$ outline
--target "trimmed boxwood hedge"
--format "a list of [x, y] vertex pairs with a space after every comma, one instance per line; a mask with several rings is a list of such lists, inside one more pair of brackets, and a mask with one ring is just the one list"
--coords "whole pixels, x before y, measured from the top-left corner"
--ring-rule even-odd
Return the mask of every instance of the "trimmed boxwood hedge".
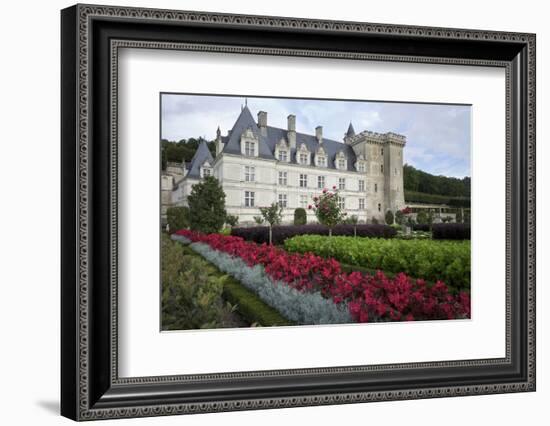
[[[273, 227], [273, 244], [283, 244], [286, 239], [299, 235], [328, 235], [328, 227], [318, 224], [312, 224], [300, 226], [286, 225]], [[386, 238], [393, 238], [396, 234], [396, 230], [390, 226], [373, 224], [360, 224], [356, 226], [357, 237]], [[240, 237], [246, 240], [255, 242], [260, 244], [269, 242], [269, 238], [268, 227], [264, 226], [256, 226], [258, 227], [236, 228], [231, 229], [231, 235]], [[333, 228], [332, 234], [335, 236], [354, 236], [354, 225], [342, 224]]]
[[295, 323], [283, 317], [279, 312], [262, 301], [251, 291], [246, 288], [230, 276], [226, 276], [224, 282], [223, 297], [233, 305], [237, 305], [237, 311], [249, 324], [257, 324], [263, 326], [284, 326], [295, 325]]

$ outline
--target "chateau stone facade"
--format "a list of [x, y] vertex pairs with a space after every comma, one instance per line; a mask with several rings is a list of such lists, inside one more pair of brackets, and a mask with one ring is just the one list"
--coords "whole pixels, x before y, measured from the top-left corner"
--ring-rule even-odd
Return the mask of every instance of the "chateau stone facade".
[[[383, 134], [365, 131], [356, 134], [351, 123], [341, 142], [324, 138], [322, 126], [318, 126], [313, 135], [296, 132], [296, 116], [288, 115], [286, 129], [268, 126], [268, 114], [260, 110], [255, 121], [249, 109], [245, 105], [228, 135], [223, 137], [218, 127], [216, 141], [216, 157], [212, 156], [204, 140], [199, 147], [190, 163], [169, 163], [161, 181], [163, 212], [170, 205], [185, 206], [193, 185], [208, 175], [213, 175], [220, 181], [226, 196], [226, 206], [228, 214], [239, 216], [239, 224], [254, 223], [253, 217], [260, 215], [259, 208], [277, 201], [283, 208], [283, 222], [292, 222], [295, 208], [305, 208], [312, 203], [312, 198], [326, 188], [338, 187], [342, 205], [349, 216], [356, 215], [360, 221], [382, 220], [387, 210], [395, 211], [404, 207], [403, 174], [403, 149], [406, 143], [405, 136], [389, 132]], [[308, 211], [308, 223], [316, 221], [312, 211]]]

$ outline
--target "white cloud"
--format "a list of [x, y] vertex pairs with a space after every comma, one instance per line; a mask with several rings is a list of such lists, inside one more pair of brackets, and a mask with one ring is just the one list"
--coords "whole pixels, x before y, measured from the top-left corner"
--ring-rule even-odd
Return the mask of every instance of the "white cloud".
[[[356, 131], [369, 130], [380, 132], [390, 131], [403, 134], [407, 137], [407, 145], [404, 152], [406, 162], [430, 173], [461, 177], [470, 175], [470, 107], [461, 105], [394, 103], [271, 98], [247, 98], [248, 107], [254, 115], [261, 110], [268, 112], [268, 124], [277, 127], [286, 128], [288, 114], [296, 114], [298, 131], [313, 134], [316, 126], [322, 125], [324, 137], [341, 141], [351, 120]], [[163, 94], [162, 99], [162, 137], [171, 140], [202, 136], [212, 140], [219, 124], [223, 135], [230, 129], [238, 116], [245, 99], [238, 97]]]

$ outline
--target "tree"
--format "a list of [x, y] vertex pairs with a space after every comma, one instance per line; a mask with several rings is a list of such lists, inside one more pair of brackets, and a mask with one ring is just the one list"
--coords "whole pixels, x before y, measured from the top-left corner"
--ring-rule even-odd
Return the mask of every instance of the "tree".
[[206, 176], [204, 180], [194, 185], [188, 199], [190, 218], [190, 228], [204, 233], [215, 233], [220, 231], [223, 226], [227, 215], [225, 208], [225, 194], [218, 180], [212, 176]]
[[354, 233], [354, 237], [358, 236], [357, 235], [357, 225], [359, 221], [357, 215], [351, 215], [346, 221], [346, 223], [353, 225]]
[[225, 222], [225, 223], [231, 227], [235, 227], [238, 223], [239, 218], [238, 217], [238, 216], [228, 214], [226, 217]]
[[301, 208], [297, 208], [294, 212], [294, 225], [305, 225], [307, 222], [307, 214], [305, 209]]
[[332, 236], [332, 228], [343, 221], [345, 214], [340, 207], [338, 191], [335, 186], [333, 186], [333, 193], [324, 188], [321, 195], [313, 198], [314, 204], [307, 207], [313, 209], [319, 222], [329, 228], [329, 236]]
[[281, 223], [282, 218], [282, 214], [283, 208], [277, 203], [273, 203], [268, 207], [261, 207], [260, 210], [263, 219], [268, 223], [269, 227], [269, 244], [272, 245], [272, 227]]
[[385, 221], [387, 225], [392, 225], [394, 222], [394, 215], [391, 210], [388, 210], [385, 215]]
[[167, 221], [169, 228], [170, 232], [174, 232], [178, 230], [188, 228], [190, 224], [189, 217], [189, 207], [169, 207], [166, 212], [167, 217]]

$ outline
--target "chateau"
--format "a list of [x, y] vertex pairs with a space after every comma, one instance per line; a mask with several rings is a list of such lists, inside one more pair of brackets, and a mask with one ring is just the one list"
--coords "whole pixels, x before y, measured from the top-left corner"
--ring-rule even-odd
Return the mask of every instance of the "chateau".
[[294, 210], [300, 206], [308, 211], [308, 223], [316, 221], [312, 211], [307, 210], [313, 198], [326, 188], [338, 187], [341, 205], [349, 216], [356, 215], [360, 221], [369, 222], [374, 218], [382, 221], [387, 210], [394, 212], [404, 207], [403, 174], [403, 149], [406, 143], [405, 136], [389, 132], [383, 134], [367, 131], [356, 133], [351, 122], [341, 142], [324, 138], [322, 126], [316, 127], [314, 135], [296, 132], [296, 115], [288, 115], [286, 129], [268, 126], [268, 113], [260, 110], [255, 121], [248, 107], [244, 106], [231, 130], [223, 137], [218, 126], [216, 140], [216, 157], [212, 156], [206, 143], [202, 141], [190, 163], [168, 163], [161, 182], [163, 211], [171, 205], [184, 206], [193, 186], [205, 176], [213, 175], [220, 181], [226, 196], [226, 207], [228, 214], [239, 216], [239, 224], [254, 223], [253, 217], [260, 215], [259, 208], [277, 201], [283, 208], [283, 222], [293, 222]]

